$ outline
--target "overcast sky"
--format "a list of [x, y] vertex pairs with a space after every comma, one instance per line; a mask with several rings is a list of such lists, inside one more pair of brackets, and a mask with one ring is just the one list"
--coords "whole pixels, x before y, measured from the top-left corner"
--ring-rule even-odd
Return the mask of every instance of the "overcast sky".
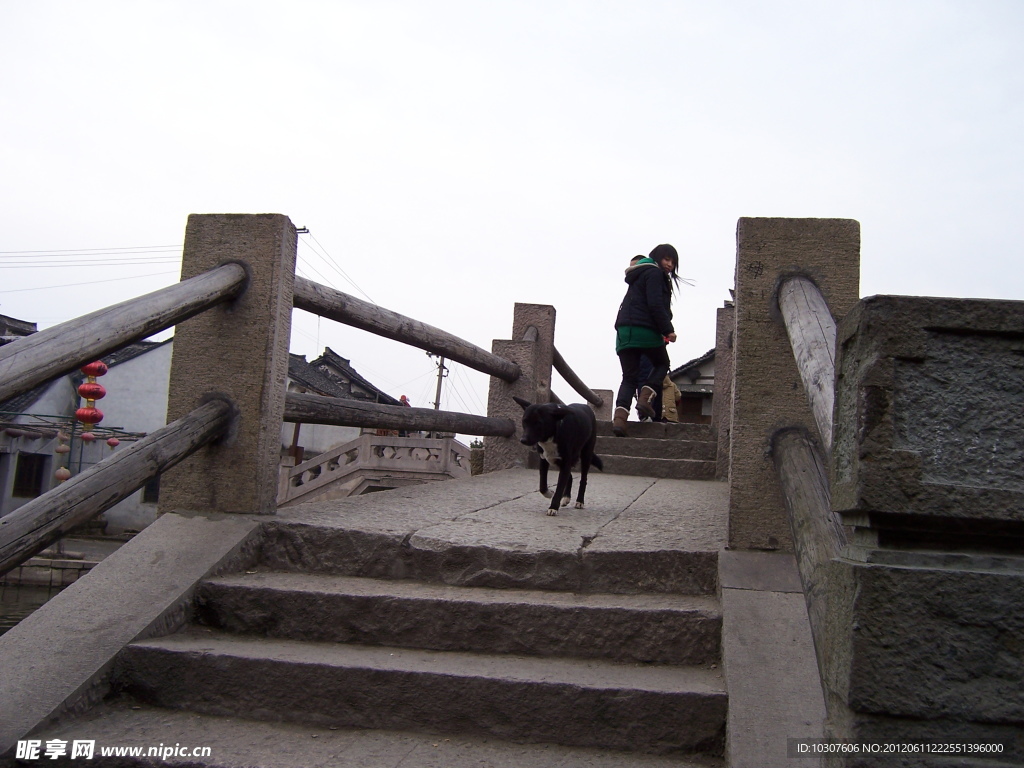
[[[619, 381], [613, 325], [629, 257], [667, 241], [680, 250], [682, 275], [696, 282], [675, 300], [678, 343], [669, 347], [674, 367], [713, 348], [715, 315], [733, 284], [736, 220], [742, 216], [855, 218], [862, 226], [861, 296], [883, 293], [1024, 299], [1021, 234], [1024, 177], [1024, 4], [1020, 0], [706, 1], [422, 0], [91, 2], [0, 0], [0, 313], [48, 326], [175, 282], [188, 213], [284, 213], [300, 228], [299, 273], [461, 336], [484, 348], [510, 335], [514, 302], [553, 304], [557, 310], [556, 345], [591, 387], [614, 389]], [[296, 311], [291, 349], [311, 359], [328, 345], [384, 390], [425, 407], [434, 396], [434, 363], [422, 352]], [[441, 404], [450, 410], [485, 412], [486, 376], [455, 365]], [[567, 401], [580, 399], [558, 378], [554, 389]]]

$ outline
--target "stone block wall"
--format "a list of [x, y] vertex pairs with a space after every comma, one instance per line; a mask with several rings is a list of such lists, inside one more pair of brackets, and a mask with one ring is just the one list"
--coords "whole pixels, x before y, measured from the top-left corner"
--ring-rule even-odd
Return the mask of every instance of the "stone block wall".
[[[845, 524], [855, 529], [850, 547], [829, 565], [826, 640], [822, 652], [828, 711], [828, 737], [901, 743], [1002, 744], [998, 765], [1024, 765], [1024, 302], [905, 297], [872, 297], [861, 302], [839, 325], [835, 422], [832, 467], [832, 505]], [[829, 765], [875, 765], [877, 759], [835, 759]], [[969, 755], [957, 765], [988, 765]], [[946, 765], [935, 757], [907, 764]]]

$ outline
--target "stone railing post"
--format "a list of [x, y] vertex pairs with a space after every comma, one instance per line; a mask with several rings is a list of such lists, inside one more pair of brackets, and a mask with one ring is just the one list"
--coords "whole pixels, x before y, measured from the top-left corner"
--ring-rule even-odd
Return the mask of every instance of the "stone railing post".
[[[827, 592], [828, 616], [824, 660], [828, 718], [826, 736], [863, 741], [1004, 744], [994, 761], [1024, 765], [1024, 519], [1024, 302], [875, 296], [863, 301], [839, 324], [835, 420], [832, 463], [832, 507], [854, 531], [845, 557], [831, 561]], [[836, 760], [831, 765], [854, 766], [857, 760]]]
[[519, 427], [523, 412], [521, 407], [512, 400], [515, 395], [534, 403], [548, 403], [551, 395], [551, 375], [554, 351], [555, 308], [551, 306], [516, 303], [514, 311], [512, 340], [494, 340], [491, 352], [519, 364], [522, 374], [516, 381], [510, 383], [492, 376], [490, 380], [487, 416], [509, 418], [517, 425], [517, 434], [511, 438], [485, 437], [484, 471], [488, 472], [519, 466], [526, 466], [529, 451], [519, 443]]
[[592, 390], [600, 396], [603, 402], [602, 406], [590, 406], [595, 413], [595, 416], [598, 421], [610, 421], [613, 419], [615, 391], [611, 390], [597, 389]]
[[295, 228], [286, 216], [275, 214], [249, 215], [219, 214], [189, 216], [183, 253], [182, 280], [228, 261], [243, 262], [250, 276], [245, 292], [231, 303], [219, 306], [178, 325], [175, 329], [167, 420], [172, 421], [195, 407], [209, 395], [226, 395], [239, 410], [229, 437], [198, 452], [161, 477], [159, 511], [190, 511], [274, 514], [276, 507], [280, 453], [280, 435], [286, 388], [297, 237]]
[[730, 483], [729, 544], [732, 549], [793, 550], [793, 540], [778, 479], [769, 451], [771, 437], [778, 429], [800, 427], [813, 431], [815, 426], [775, 295], [783, 278], [801, 274], [816, 283], [836, 320], [849, 311], [859, 297], [859, 264], [860, 228], [855, 220], [831, 219], [742, 218], [738, 221], [733, 356], [734, 371], [730, 436]]
[[717, 459], [716, 480], [728, 480], [730, 460], [730, 443], [732, 408], [732, 393], [734, 374], [733, 345], [735, 326], [735, 304], [730, 301], [717, 311], [716, 318], [715, 383], [712, 420], [717, 440]]

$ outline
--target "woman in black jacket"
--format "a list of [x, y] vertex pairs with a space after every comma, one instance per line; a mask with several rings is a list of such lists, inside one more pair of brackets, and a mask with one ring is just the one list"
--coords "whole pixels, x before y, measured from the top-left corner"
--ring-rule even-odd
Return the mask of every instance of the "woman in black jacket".
[[[666, 345], [677, 340], [672, 321], [671, 303], [673, 286], [678, 284], [678, 253], [672, 245], [660, 244], [652, 251], [649, 257], [636, 260], [626, 271], [627, 292], [619, 308], [615, 323], [617, 332], [616, 347], [622, 371], [622, 380], [617, 395], [612, 431], [618, 436], [626, 436], [625, 428], [634, 394], [640, 389], [636, 408], [642, 415], [652, 419], [655, 414], [651, 403], [659, 390], [670, 366]], [[640, 381], [640, 363], [645, 356], [654, 367], [645, 381]]]

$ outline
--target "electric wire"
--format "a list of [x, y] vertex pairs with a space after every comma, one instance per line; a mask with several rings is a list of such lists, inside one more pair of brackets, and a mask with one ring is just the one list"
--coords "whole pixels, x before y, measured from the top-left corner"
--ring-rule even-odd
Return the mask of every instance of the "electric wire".
[[68, 287], [75, 287], [100, 284], [128, 280], [136, 280], [178, 274], [178, 272], [171, 272], [151, 273], [140, 275], [93, 281], [77, 282], [67, 284], [43, 286], [32, 288], [6, 289], [0, 290], [0, 294], [4, 294], [53, 289]]

